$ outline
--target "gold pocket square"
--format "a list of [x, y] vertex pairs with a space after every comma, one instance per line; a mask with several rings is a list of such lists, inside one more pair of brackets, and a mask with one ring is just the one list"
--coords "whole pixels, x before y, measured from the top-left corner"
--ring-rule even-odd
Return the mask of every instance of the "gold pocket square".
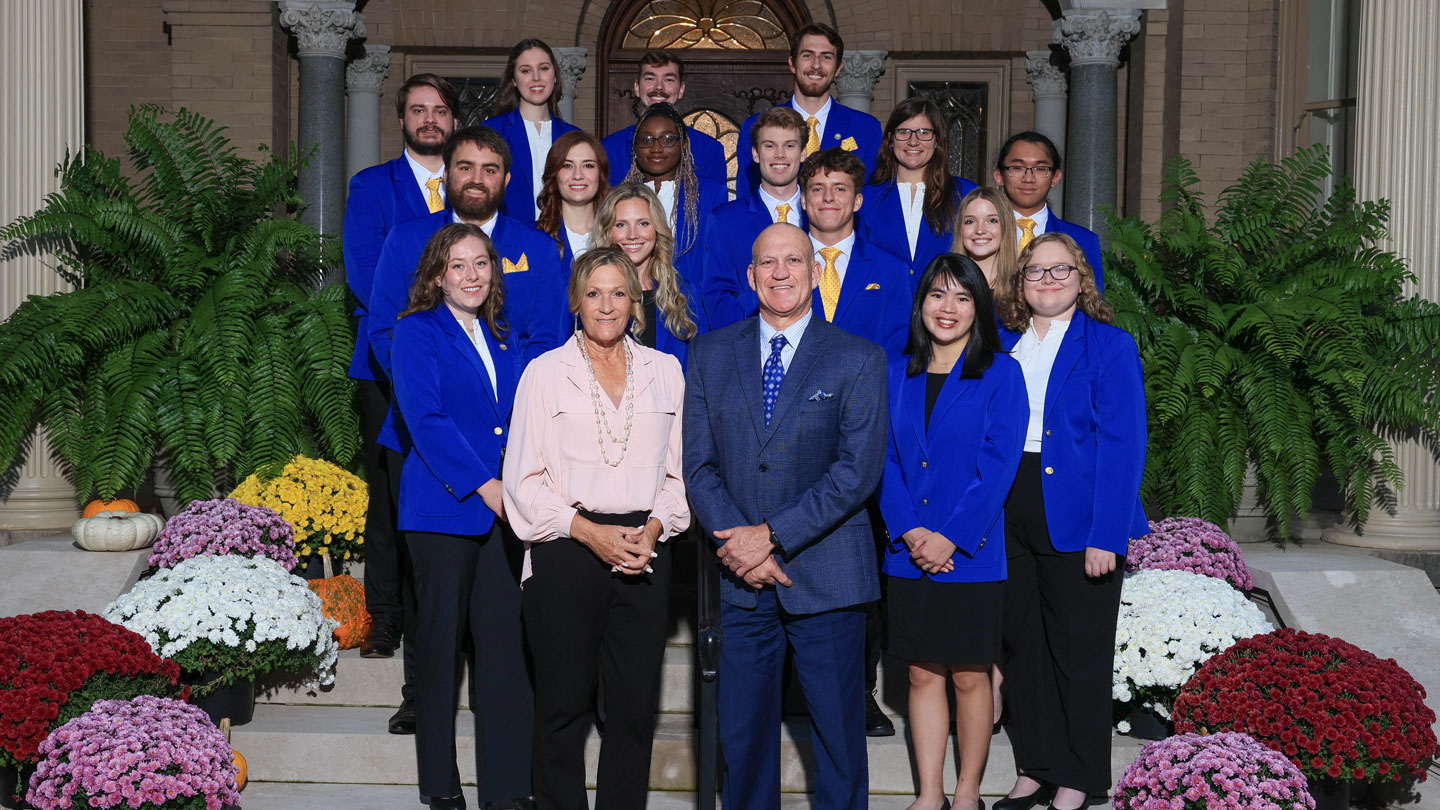
[[869, 283], [865, 288], [866, 291], [873, 290], [877, 290], [881, 289], [881, 285], [878, 283]]
[[512, 262], [508, 259], [502, 257], [502, 274], [508, 274], [518, 272], [525, 272], [529, 270], [527, 254], [522, 253], [518, 262]]
[[854, 151], [858, 150], [858, 144], [853, 137], [846, 137], [841, 144], [841, 148], [847, 151]]

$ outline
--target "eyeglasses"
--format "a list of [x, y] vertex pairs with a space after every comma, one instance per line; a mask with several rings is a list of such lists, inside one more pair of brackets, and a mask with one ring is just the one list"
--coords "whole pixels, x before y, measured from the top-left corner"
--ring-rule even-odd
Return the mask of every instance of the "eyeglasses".
[[658, 137], [646, 134], [637, 136], [635, 140], [636, 147], [644, 148], [648, 148], [659, 142], [663, 148], [667, 149], [676, 147], [681, 142], [681, 136], [674, 133], [667, 133]]
[[1027, 175], [1031, 175], [1038, 178], [1043, 179], [1050, 177], [1055, 171], [1054, 167], [1050, 166], [1035, 166], [1009, 165], [1002, 168], [1010, 179], [1019, 179]]
[[1026, 280], [1032, 282], [1038, 282], [1042, 280], [1043, 276], [1047, 273], [1057, 282], [1066, 280], [1077, 268], [1072, 265], [1062, 264], [1047, 268], [1038, 266], [1028, 266], [1023, 269], [1023, 273]]
[[935, 136], [936, 130], [932, 128], [897, 128], [894, 132], [894, 136], [895, 140], [904, 141], [910, 140], [912, 135], [921, 141], [928, 142], [934, 140]]

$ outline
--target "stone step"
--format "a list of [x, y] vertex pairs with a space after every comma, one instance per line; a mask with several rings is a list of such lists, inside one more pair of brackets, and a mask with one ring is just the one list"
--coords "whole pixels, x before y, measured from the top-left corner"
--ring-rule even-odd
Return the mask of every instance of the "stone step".
[[[253, 723], [233, 729], [232, 744], [247, 757], [251, 778], [263, 782], [333, 782], [353, 784], [403, 785], [416, 783], [414, 738], [387, 734], [385, 727], [389, 708], [258, 705]], [[651, 770], [651, 789], [673, 791], [693, 790], [696, 782], [693, 716], [684, 714], [660, 715]], [[915, 788], [903, 719], [896, 737], [869, 739], [870, 790], [874, 793], [909, 793]], [[810, 793], [813, 775], [808, 726], [802, 718], [787, 720], [781, 735], [781, 790], [799, 793]], [[998, 795], [1009, 789], [1014, 780], [1013, 757], [1008, 738], [1003, 734], [993, 737], [991, 755], [982, 784], [982, 793]], [[460, 713], [457, 725], [457, 756], [462, 782], [474, 784], [473, 727], [469, 713]], [[1140, 743], [1125, 737], [1114, 737], [1112, 759], [1113, 779], [1117, 779], [1138, 751]], [[586, 747], [587, 780], [592, 787], [601, 737], [592, 731]], [[953, 756], [947, 759], [947, 783], [955, 779]]]
[[[412, 806], [419, 807], [416, 788], [412, 786], [258, 782], [253, 782], [242, 792], [242, 803], [236, 810], [395, 810]], [[674, 791], [653, 791], [648, 795], [647, 810], [693, 810], [698, 806], [694, 792]], [[909, 795], [887, 795], [873, 794], [868, 801], [869, 810], [905, 810], [914, 799]], [[781, 810], [809, 810], [814, 806], [810, 794], [784, 794], [781, 798]], [[478, 807], [473, 790], [466, 790], [469, 807]], [[595, 805], [595, 791], [588, 791], [589, 806]], [[719, 807], [718, 796], [715, 806]]]

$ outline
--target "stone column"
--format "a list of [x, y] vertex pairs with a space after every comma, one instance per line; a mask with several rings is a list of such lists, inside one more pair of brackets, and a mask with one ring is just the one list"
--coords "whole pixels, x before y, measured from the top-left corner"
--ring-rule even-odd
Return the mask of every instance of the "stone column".
[[389, 72], [391, 58], [389, 45], [366, 44], [364, 56], [350, 62], [346, 67], [347, 120], [346, 133], [346, 178], [352, 177], [358, 172], [380, 162], [380, 133], [381, 119], [380, 98], [382, 85]]
[[[59, 190], [59, 182], [53, 171], [69, 150], [79, 150], [85, 142], [84, 125], [83, 46], [84, 0], [8, 0], [0, 3], [0, 60], [6, 80], [0, 83], [0, 178], [0, 225], [39, 209], [46, 194]], [[0, 546], [17, 534], [64, 532], [78, 516], [75, 490], [52, 460], [50, 448], [42, 431], [31, 444], [28, 460], [18, 471], [13, 488], [0, 503]], [[51, 257], [23, 255], [0, 257], [0, 317], [7, 318], [29, 295], [45, 295], [70, 289], [51, 268]]]
[[[1034, 105], [1034, 129], [1050, 138], [1065, 155], [1066, 146], [1068, 93], [1065, 73], [1052, 62], [1053, 53], [1050, 49], [1026, 51], [1026, 80], [1032, 86]], [[1065, 188], [1063, 180], [1051, 191], [1048, 201], [1050, 209], [1063, 218], [1063, 201]]]
[[1054, 42], [1063, 46], [1071, 56], [1071, 85], [1068, 132], [1065, 205], [1069, 221], [1081, 224], [1104, 237], [1104, 220], [1096, 208], [1116, 205], [1117, 119], [1117, 72], [1120, 52], [1125, 43], [1139, 31], [1139, 11], [1134, 9], [1065, 10], [1061, 19], [1054, 21]]
[[[1360, 199], [1388, 199], [1391, 203], [1390, 236], [1379, 245], [1402, 256], [1418, 281], [1407, 291], [1440, 301], [1440, 205], [1435, 204], [1440, 183], [1440, 162], [1435, 161], [1434, 124], [1440, 117], [1440, 55], [1433, 43], [1440, 39], [1440, 19], [1431, 0], [1390, 0], [1361, 4], [1354, 175]], [[1396, 441], [1396, 460], [1404, 476], [1404, 487], [1398, 494], [1393, 516], [1375, 504], [1359, 535], [1340, 525], [1325, 531], [1324, 538], [1332, 543], [1440, 553], [1440, 470], [1433, 455], [1415, 441]]]
[[582, 47], [557, 47], [552, 48], [559, 63], [557, 67], [561, 83], [562, 95], [559, 103], [560, 117], [568, 123], [575, 124], [575, 101], [579, 82], [586, 70], [588, 49]]
[[[344, 158], [344, 135], [345, 53], [350, 39], [364, 37], [363, 15], [356, 12], [354, 0], [279, 0], [280, 24], [297, 37], [299, 65], [298, 142], [300, 150], [317, 149], [299, 176], [299, 191], [305, 205], [299, 218], [325, 234], [338, 237], [341, 233], [346, 185]], [[338, 267], [327, 278], [327, 282], [343, 281], [343, 270]]]
[[866, 113], [871, 113], [876, 83], [885, 70], [885, 62], [889, 51], [879, 50], [851, 50], [846, 53], [844, 61], [835, 81], [835, 96], [840, 103]]

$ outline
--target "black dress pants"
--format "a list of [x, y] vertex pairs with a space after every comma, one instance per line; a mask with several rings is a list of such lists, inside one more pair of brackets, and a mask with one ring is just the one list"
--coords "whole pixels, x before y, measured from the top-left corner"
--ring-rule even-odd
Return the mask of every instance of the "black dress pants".
[[1005, 588], [1003, 648], [1004, 696], [1009, 719], [1006, 728], [1014, 747], [1017, 771], [1034, 779], [1088, 792], [1105, 792], [1111, 784], [1112, 675], [1115, 633], [1122, 582], [1123, 560], [1114, 572], [1098, 578], [1085, 577], [1083, 551], [1057, 552], [1052, 545], [1045, 517], [1039, 453], [1024, 453], [1016, 480], [1005, 506], [1008, 577]]
[[378, 379], [358, 381], [362, 407], [363, 435], [362, 459], [370, 495], [365, 527], [365, 588], [367, 609], [373, 621], [386, 622], [400, 629], [407, 642], [403, 645], [404, 680], [402, 698], [413, 699], [413, 684], [418, 643], [415, 618], [416, 606], [414, 574], [404, 535], [397, 527], [397, 503], [404, 456], [379, 444], [376, 440], [389, 407], [391, 391], [388, 381]]
[[[523, 641], [519, 576], [523, 553], [519, 540], [499, 520], [489, 533], [478, 537], [409, 532], [422, 626], [416, 685], [416, 745], [420, 792], [428, 796], [453, 796], [462, 792], [456, 762], [456, 715], [462, 671], [467, 661], [472, 662], [471, 710], [474, 716], [477, 779], [479, 800], [498, 802], [531, 795], [531, 740], [533, 724], [533, 698]], [[473, 659], [466, 652], [473, 644]]]
[[[526, 581], [523, 596], [525, 630], [534, 663], [536, 728], [533, 761], [537, 810], [584, 810], [588, 805], [585, 787], [584, 746], [593, 720], [591, 708], [599, 681], [603, 681], [604, 734], [598, 765], [596, 810], [632, 810], [645, 807], [667, 624], [668, 595], [672, 571], [672, 553], [665, 543], [657, 544], [658, 557], [651, 560], [652, 573], [635, 576], [615, 573], [584, 545], [568, 537], [531, 546], [532, 577]], [[586, 515], [587, 519], [610, 525], [643, 526], [647, 515]]]

